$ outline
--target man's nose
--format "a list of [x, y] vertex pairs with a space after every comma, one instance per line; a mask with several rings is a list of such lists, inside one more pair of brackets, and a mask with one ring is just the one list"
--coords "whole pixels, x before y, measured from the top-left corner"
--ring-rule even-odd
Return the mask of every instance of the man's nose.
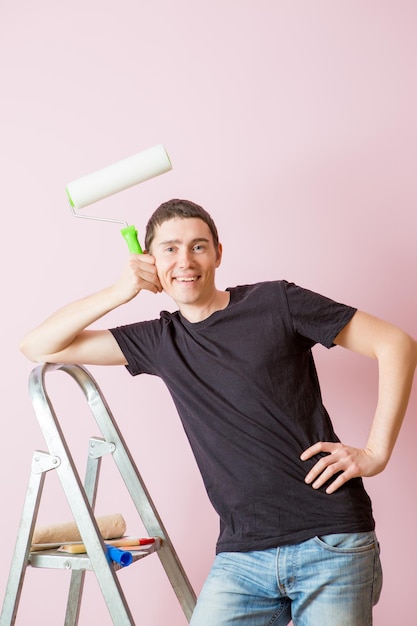
[[190, 251], [187, 249], [183, 249], [179, 251], [178, 263], [181, 268], [185, 268], [190, 266], [192, 262], [191, 255]]

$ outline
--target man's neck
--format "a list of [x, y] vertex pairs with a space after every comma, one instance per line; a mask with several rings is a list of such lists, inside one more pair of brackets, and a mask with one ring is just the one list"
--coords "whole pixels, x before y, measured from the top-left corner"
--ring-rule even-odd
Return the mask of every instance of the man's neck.
[[211, 300], [201, 305], [196, 304], [190, 305], [183, 304], [179, 305], [179, 309], [183, 317], [185, 317], [189, 322], [194, 323], [200, 322], [206, 319], [217, 311], [225, 309], [228, 305], [230, 300], [230, 292], [216, 290]]

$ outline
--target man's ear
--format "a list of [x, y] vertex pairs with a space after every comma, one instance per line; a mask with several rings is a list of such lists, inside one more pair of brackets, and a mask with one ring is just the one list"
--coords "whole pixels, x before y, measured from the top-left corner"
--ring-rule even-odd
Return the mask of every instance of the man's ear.
[[222, 244], [220, 243], [219, 243], [217, 248], [217, 252], [216, 267], [217, 268], [220, 266], [222, 258], [223, 250]]

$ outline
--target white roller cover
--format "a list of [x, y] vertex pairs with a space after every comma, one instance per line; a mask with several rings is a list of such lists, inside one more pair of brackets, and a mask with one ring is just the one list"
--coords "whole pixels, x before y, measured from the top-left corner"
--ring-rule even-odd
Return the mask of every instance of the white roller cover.
[[102, 169], [80, 178], [68, 184], [66, 190], [71, 206], [76, 209], [80, 209], [116, 193], [164, 173], [172, 169], [172, 164], [165, 148], [161, 143], [157, 145]]

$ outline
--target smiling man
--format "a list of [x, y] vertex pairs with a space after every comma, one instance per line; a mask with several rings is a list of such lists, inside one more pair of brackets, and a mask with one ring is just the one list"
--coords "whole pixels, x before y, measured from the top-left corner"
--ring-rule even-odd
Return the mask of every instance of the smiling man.
[[[209, 497], [221, 520], [214, 564], [201, 593], [191, 621], [193, 626], [266, 626], [285, 626], [292, 619], [295, 626], [371, 626], [373, 606], [378, 600], [382, 584], [379, 551], [371, 505], [361, 477], [379, 474], [389, 461], [406, 410], [417, 359], [417, 343], [403, 331], [382, 320], [283, 280], [217, 290], [215, 276], [223, 255], [214, 221], [202, 207], [185, 200], [170, 200], [159, 207], [149, 221], [146, 234], [146, 255], [131, 255], [119, 280], [113, 285], [57, 311], [22, 340], [21, 349], [33, 361], [96, 364], [124, 364], [132, 375], [144, 373], [159, 376], [169, 389], [198, 464]], [[322, 400], [311, 350], [317, 342], [331, 349], [335, 344], [378, 360], [379, 388], [375, 414], [371, 416], [369, 438], [362, 449], [339, 442]], [[173, 313], [163, 311], [158, 319], [105, 330], [88, 330], [88, 326], [110, 311], [137, 296], [143, 290], [170, 294], [179, 309]]]

